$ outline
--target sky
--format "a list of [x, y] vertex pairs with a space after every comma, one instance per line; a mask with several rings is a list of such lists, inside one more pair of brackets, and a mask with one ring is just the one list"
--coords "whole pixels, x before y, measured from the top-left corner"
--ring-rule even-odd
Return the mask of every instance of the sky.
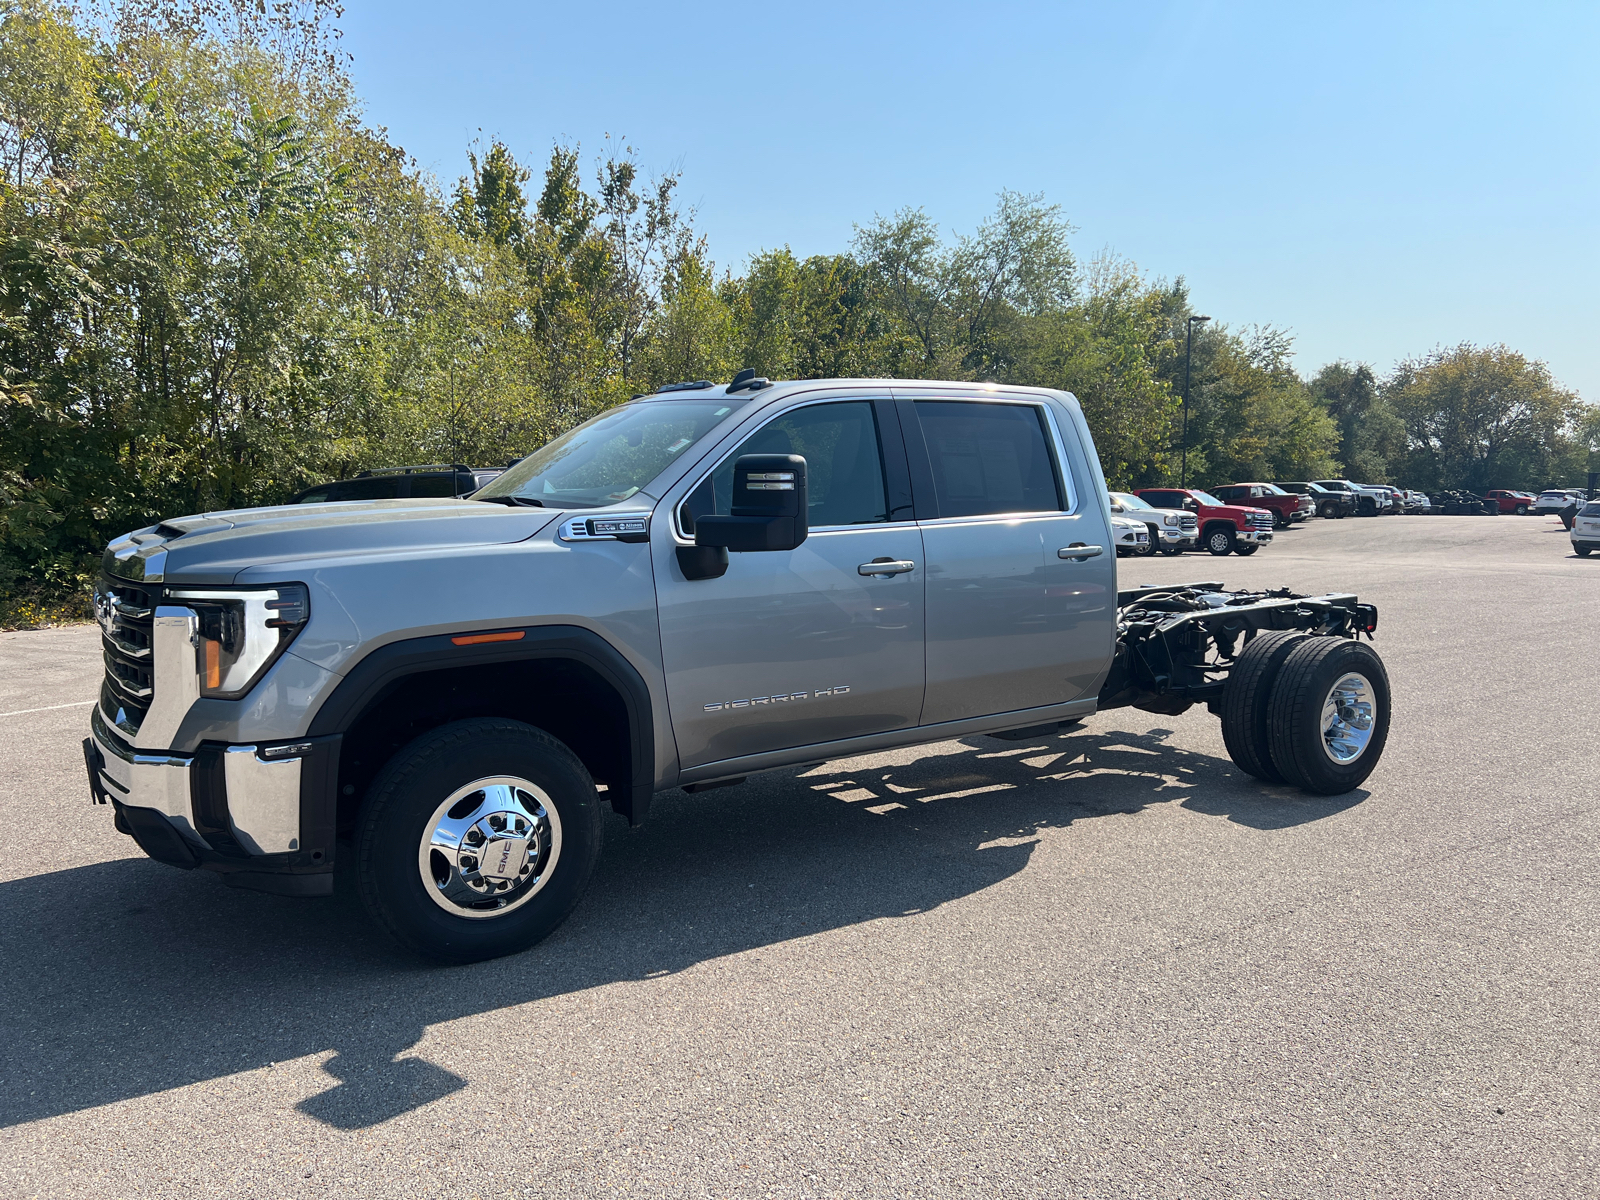
[[680, 197], [692, 205], [718, 265], [739, 271], [752, 253], [787, 245], [800, 256], [846, 250], [856, 225], [907, 206], [920, 207], [948, 234], [974, 231], [1004, 188], [1043, 195], [1070, 219], [1080, 260], [1110, 249], [1155, 278], [1185, 277], [1197, 309], [1234, 328], [1266, 323], [1291, 330], [1302, 374], [1338, 358], [1387, 371], [1399, 360], [1462, 342], [1502, 343], [1548, 363], [1558, 381], [1600, 402], [1600, 338], [1594, 337], [1600, 246], [1600, 4], [1535, 3], [1017, 3], [631, 4], [458, 3], [346, 0], [344, 43], [367, 115], [448, 187], [465, 169], [473, 140], [498, 138], [537, 173], [555, 143], [578, 144], [591, 163], [612, 137], [634, 147], [647, 172], [681, 171]]

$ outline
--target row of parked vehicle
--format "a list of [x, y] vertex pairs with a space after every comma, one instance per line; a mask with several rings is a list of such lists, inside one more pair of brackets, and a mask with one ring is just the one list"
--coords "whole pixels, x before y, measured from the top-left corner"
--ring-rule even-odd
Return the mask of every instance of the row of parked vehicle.
[[1340, 519], [1348, 516], [1430, 511], [1431, 504], [1426, 494], [1380, 485], [1364, 485], [1345, 480], [1232, 483], [1207, 489], [1183, 488], [1146, 488], [1133, 493], [1110, 493], [1112, 515], [1119, 528], [1118, 553], [1124, 555], [1173, 554], [1202, 549], [1214, 555], [1250, 555], [1273, 540], [1273, 532], [1313, 517]]

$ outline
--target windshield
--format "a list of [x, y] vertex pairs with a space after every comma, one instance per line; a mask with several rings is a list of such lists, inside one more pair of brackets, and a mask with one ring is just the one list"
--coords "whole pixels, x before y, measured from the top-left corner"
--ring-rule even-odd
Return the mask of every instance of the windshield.
[[1268, 495], [1286, 495], [1291, 494], [1274, 484], [1269, 483], [1262, 486]]
[[676, 400], [630, 404], [609, 411], [560, 436], [504, 472], [472, 496], [478, 500], [509, 497], [550, 507], [571, 508], [602, 507], [629, 499], [670, 465], [676, 457], [706, 435], [745, 400], [720, 399], [703, 401]]
[[1111, 493], [1110, 497], [1113, 502], [1125, 508], [1144, 510], [1153, 510], [1152, 506], [1139, 497], [1123, 493]]
[[1223, 502], [1206, 492], [1196, 489], [1190, 489], [1189, 495], [1200, 503], [1201, 505], [1209, 507], [1220, 507], [1224, 506]]

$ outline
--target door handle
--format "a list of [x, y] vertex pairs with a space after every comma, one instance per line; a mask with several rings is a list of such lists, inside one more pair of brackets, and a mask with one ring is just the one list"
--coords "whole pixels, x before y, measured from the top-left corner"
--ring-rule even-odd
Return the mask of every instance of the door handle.
[[1096, 545], [1086, 545], [1082, 543], [1075, 543], [1068, 547], [1057, 549], [1058, 559], [1081, 560], [1099, 556], [1104, 552], [1103, 547]]
[[915, 562], [908, 560], [897, 560], [885, 557], [876, 559], [858, 566], [858, 573], [863, 576], [881, 575], [885, 576], [896, 575], [911, 572], [915, 567]]

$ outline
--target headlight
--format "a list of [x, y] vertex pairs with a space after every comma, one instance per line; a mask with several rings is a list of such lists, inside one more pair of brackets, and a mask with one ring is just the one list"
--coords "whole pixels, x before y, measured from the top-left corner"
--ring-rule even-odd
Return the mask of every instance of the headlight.
[[257, 589], [187, 589], [168, 591], [165, 597], [183, 603], [194, 610], [198, 616], [197, 663], [201, 696], [236, 700], [246, 694], [292, 641], [309, 617], [308, 589], [297, 583]]
[[1169, 514], [1163, 516], [1163, 523], [1168, 526], [1179, 526], [1181, 522], [1181, 518], [1176, 515]]

